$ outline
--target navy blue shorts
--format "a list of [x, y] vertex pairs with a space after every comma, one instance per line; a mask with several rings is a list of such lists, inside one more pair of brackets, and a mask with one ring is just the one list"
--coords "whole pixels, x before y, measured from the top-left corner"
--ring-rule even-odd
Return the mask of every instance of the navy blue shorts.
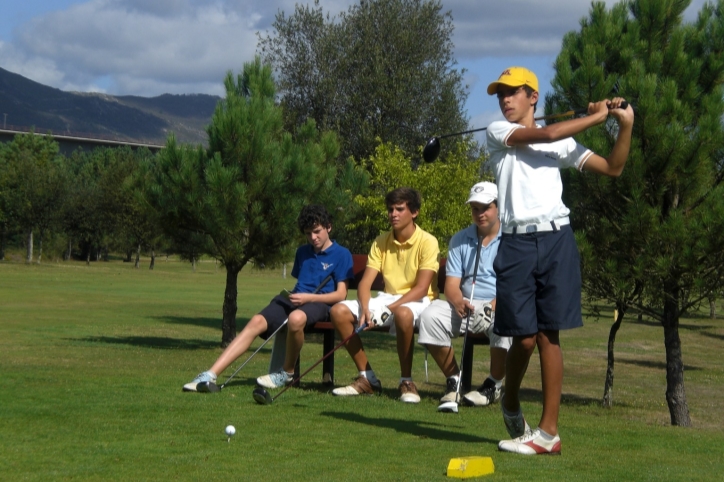
[[267, 331], [259, 336], [265, 340], [274, 333], [284, 322], [292, 311], [299, 310], [305, 313], [307, 317], [307, 325], [326, 320], [331, 307], [325, 303], [316, 302], [306, 303], [300, 306], [294, 306], [289, 299], [280, 295], [276, 295], [271, 301], [259, 314], [265, 318], [267, 322]]
[[494, 332], [501, 336], [519, 336], [535, 334], [544, 330], [563, 330], [582, 326], [580, 259], [572, 228], [568, 225], [561, 227], [560, 231], [523, 234], [502, 234], [497, 256], [493, 266], [496, 273], [496, 311]]

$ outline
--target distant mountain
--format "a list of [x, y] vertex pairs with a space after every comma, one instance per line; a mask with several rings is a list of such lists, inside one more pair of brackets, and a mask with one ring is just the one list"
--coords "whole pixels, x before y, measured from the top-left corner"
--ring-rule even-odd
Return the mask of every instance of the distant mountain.
[[8, 126], [28, 128], [34, 127], [36, 132], [48, 132], [59, 135], [101, 136], [127, 141], [164, 144], [169, 134], [173, 132], [179, 141], [190, 143], [206, 143], [205, 126], [209, 124], [216, 105], [221, 97], [202, 94], [174, 95], [166, 94], [151, 98], [132, 96], [113, 96], [96, 93], [65, 92], [36, 82], [19, 75], [0, 68], [0, 122], [6, 122]]

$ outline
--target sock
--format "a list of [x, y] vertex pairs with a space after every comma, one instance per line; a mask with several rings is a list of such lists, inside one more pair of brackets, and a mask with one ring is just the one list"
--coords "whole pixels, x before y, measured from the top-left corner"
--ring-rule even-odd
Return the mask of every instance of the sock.
[[373, 370], [369, 370], [365, 371], [360, 371], [359, 374], [364, 377], [367, 378], [369, 382], [374, 384], [374, 383], [378, 381], [375, 374]]
[[460, 378], [459, 374], [456, 374], [446, 378], [451, 379], [453, 379], [457, 382], [455, 383], [459, 382]]
[[551, 435], [546, 432], [538, 427], [538, 429], [542, 438], [546, 441], [548, 442], [552, 442], [555, 437], [555, 435]]
[[217, 379], [218, 377], [216, 373], [215, 373], [211, 370], [207, 370], [207, 373], [211, 374], [214, 379]]
[[401, 377], [400, 380], [400, 384], [401, 384], [406, 381], [413, 382], [412, 377]]
[[495, 382], [496, 388], [499, 389], [502, 387], [502, 379], [500, 380], [495, 379], [492, 375], [489, 375], [488, 378]]

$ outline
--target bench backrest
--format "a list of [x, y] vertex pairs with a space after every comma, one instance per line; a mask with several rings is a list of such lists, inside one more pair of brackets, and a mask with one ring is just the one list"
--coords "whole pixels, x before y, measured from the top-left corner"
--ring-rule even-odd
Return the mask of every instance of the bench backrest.
[[[349, 289], [354, 289], [356, 290], [366, 268], [367, 260], [368, 256], [363, 254], [353, 254], [353, 267], [354, 277], [350, 283]], [[438, 288], [441, 295], [444, 291], [445, 279], [446, 278], [445, 271], [446, 259], [442, 258], [440, 261], [440, 265], [437, 278], [438, 282]], [[384, 290], [384, 281], [381, 273], [380, 272], [372, 284], [372, 290], [379, 291]]]

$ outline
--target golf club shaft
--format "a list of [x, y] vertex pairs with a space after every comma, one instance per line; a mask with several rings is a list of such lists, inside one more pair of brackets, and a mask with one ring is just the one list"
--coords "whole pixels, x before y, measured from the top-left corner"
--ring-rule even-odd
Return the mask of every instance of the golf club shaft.
[[[563, 117], [575, 115], [580, 115], [584, 114], [588, 112], [588, 107], [584, 108], [580, 108], [567, 111], [566, 112], [537, 117], [533, 120], [549, 120], [558, 118]], [[487, 126], [483, 128], [478, 128], [470, 130], [442, 135], [436, 137], [439, 139], [456, 136], [463, 135], [471, 133], [483, 131], [487, 130]], [[629, 105], [627, 101], [623, 101], [620, 107], [622, 109], [626, 109]]]
[[[226, 381], [220, 388], [223, 388], [244, 366], [282, 329], [288, 322], [288, 318], [260, 345], [252, 355], [248, 357], [242, 365], [236, 369], [232, 375], [228, 377]], [[331, 272], [315, 289], [312, 293], [315, 294], [319, 292], [329, 281], [332, 277]]]
[[326, 359], [337, 350], [344, 345], [353, 337], [361, 332], [367, 327], [367, 323], [365, 323], [356, 328], [355, 331], [343, 340], [336, 346], [321, 358], [289, 384], [284, 387], [272, 400], [275, 400], [282, 394], [287, 390], [298, 383], [300, 379], [310, 372], [313, 369]]
[[[470, 299], [471, 306], [473, 304], [475, 288], [481, 249], [484, 236], [478, 235], [478, 241], [476, 251], [471, 290]], [[468, 335], [470, 318], [473, 312], [469, 310], [466, 322], [466, 328], [463, 343], [461, 356], [464, 356]], [[461, 367], [459, 373], [459, 379], [456, 392], [456, 404], [460, 394], [460, 389], [462, 384], [463, 368], [461, 358]]]

